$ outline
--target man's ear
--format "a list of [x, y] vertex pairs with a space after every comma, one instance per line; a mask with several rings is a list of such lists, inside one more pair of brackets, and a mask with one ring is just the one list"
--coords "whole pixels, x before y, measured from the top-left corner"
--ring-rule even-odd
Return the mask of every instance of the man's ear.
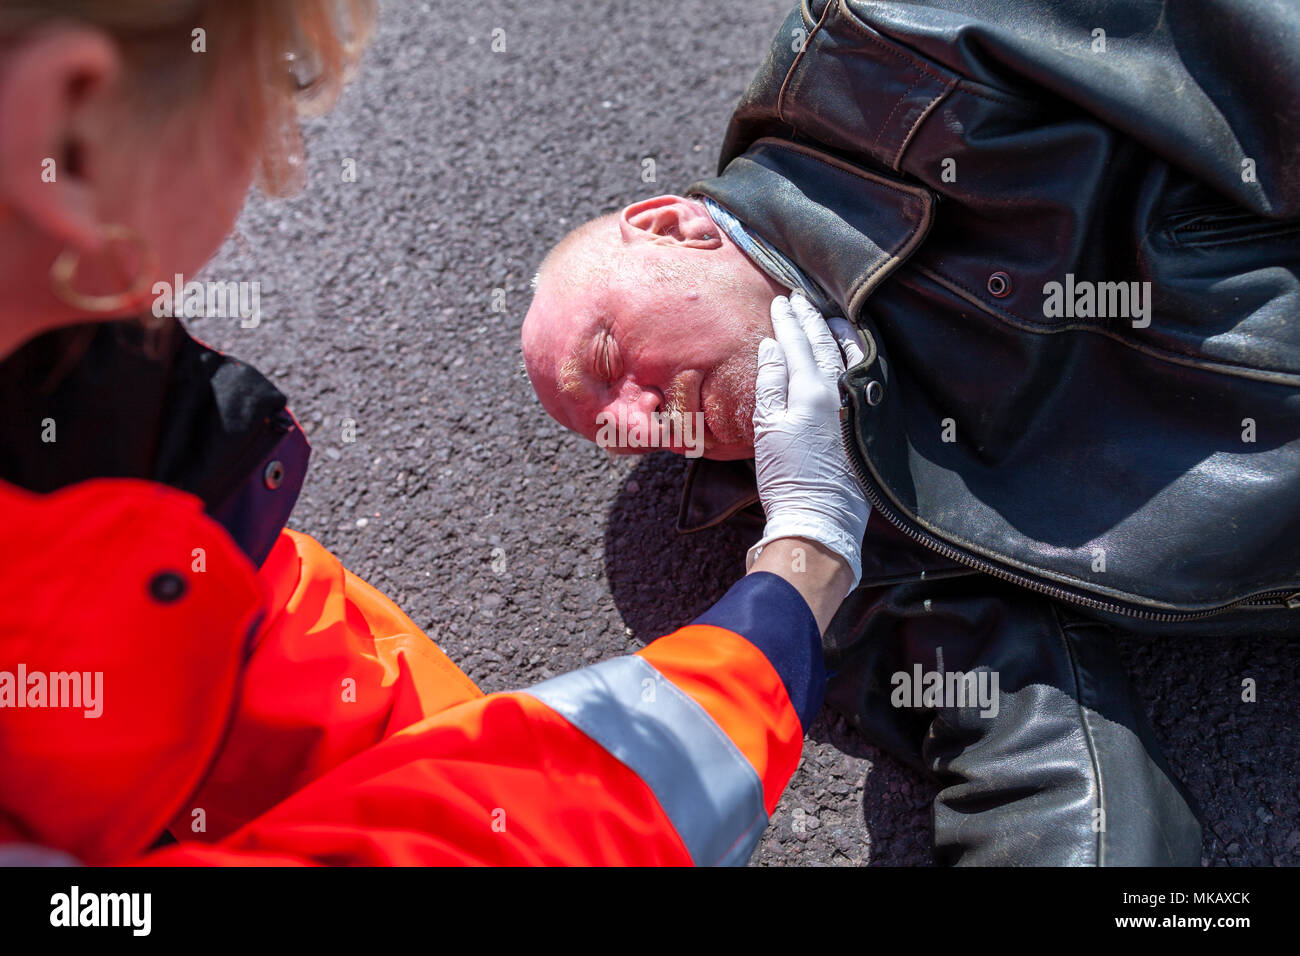
[[122, 72], [121, 58], [112, 42], [101, 32], [63, 24], [34, 34], [6, 52], [0, 71], [0, 204], [58, 242], [85, 251], [100, 245], [95, 175], [106, 135], [128, 135], [125, 131], [115, 130], [105, 114], [108, 91], [118, 82]]
[[704, 206], [698, 201], [674, 195], [664, 195], [640, 201], [622, 209], [619, 220], [620, 231], [625, 242], [640, 241], [697, 248], [717, 248], [721, 246], [720, 232]]

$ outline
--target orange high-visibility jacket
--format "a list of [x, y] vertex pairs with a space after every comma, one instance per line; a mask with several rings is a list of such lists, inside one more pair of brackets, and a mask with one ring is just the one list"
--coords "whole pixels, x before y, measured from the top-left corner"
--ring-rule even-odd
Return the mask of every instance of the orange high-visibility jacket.
[[[195, 496], [149, 481], [97, 477], [39, 495], [0, 481], [0, 850], [60, 851], [91, 864], [732, 864], [746, 862], [799, 759], [804, 727], [820, 706], [824, 681], [817, 625], [798, 592], [774, 574], [750, 574], [700, 619], [640, 650], [513, 692], [485, 696], [393, 603], [353, 575], [309, 536], [281, 529], [260, 568]], [[179, 843], [149, 853], [168, 828]]]

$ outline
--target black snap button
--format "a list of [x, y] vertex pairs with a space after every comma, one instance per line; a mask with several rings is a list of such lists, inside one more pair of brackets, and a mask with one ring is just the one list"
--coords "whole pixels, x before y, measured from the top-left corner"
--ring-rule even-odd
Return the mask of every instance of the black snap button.
[[279, 487], [283, 480], [285, 475], [285, 469], [282, 463], [278, 460], [274, 460], [268, 464], [264, 472], [264, 482], [267, 488], [273, 490]]
[[879, 405], [883, 398], [883, 386], [878, 380], [870, 380], [864, 387], [864, 396], [867, 403], [872, 406]]
[[180, 599], [186, 593], [187, 585], [185, 578], [176, 572], [164, 571], [154, 575], [149, 584], [149, 591], [155, 601], [165, 604], [172, 603]]
[[989, 276], [987, 284], [988, 291], [994, 296], [1000, 298], [1004, 297], [1010, 293], [1011, 289], [1011, 280], [1009, 275], [1002, 271], [998, 271]]

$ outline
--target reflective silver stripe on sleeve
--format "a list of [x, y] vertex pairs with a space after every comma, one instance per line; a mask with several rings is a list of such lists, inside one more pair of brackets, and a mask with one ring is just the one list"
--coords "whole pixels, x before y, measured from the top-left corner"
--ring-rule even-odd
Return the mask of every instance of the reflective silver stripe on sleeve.
[[638, 775], [652, 791], [697, 865], [743, 865], [749, 858], [767, 824], [761, 780], [751, 763], [703, 708], [641, 657], [628, 655], [556, 677], [520, 691], [544, 702]]

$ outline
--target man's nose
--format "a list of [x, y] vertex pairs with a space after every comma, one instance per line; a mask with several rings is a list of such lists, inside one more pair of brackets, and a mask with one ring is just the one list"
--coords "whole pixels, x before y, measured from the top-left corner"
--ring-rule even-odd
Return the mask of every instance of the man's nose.
[[656, 421], [652, 415], [663, 406], [663, 396], [657, 389], [644, 387], [629, 383], [620, 388], [617, 397], [602, 410], [610, 422], [624, 422], [630, 433], [634, 431], [652, 441], [656, 440]]
[[648, 416], [659, 408], [663, 402], [663, 398], [658, 389], [646, 387], [627, 381], [620, 390], [619, 401], [624, 406], [629, 415], [636, 414]]

